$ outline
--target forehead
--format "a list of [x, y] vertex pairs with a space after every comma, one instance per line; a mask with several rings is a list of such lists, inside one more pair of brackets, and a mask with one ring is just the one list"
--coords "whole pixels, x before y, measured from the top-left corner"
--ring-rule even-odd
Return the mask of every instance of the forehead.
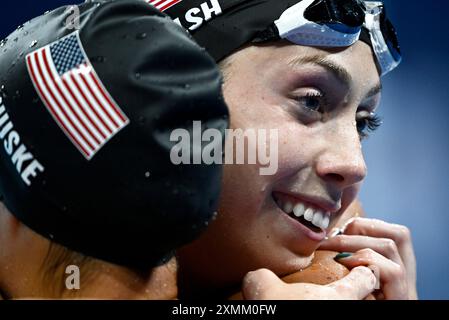
[[277, 76], [281, 73], [292, 71], [299, 70], [306, 65], [311, 65], [320, 66], [320, 61], [325, 61], [327, 65], [333, 65], [335, 70], [341, 70], [340, 75], [350, 79], [353, 85], [362, 84], [365, 86], [374, 86], [379, 83], [379, 74], [371, 48], [366, 44], [360, 41], [356, 42], [353, 46], [346, 48], [320, 48], [295, 45], [284, 41], [273, 44], [260, 46], [251, 46], [241, 50], [234, 55], [232, 61], [240, 71], [244, 69], [259, 76], [263, 74]]

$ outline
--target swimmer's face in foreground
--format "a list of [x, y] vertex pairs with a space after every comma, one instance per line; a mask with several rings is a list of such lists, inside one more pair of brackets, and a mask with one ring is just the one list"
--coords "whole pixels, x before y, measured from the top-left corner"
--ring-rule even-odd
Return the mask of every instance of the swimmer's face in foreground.
[[239, 51], [224, 62], [224, 95], [230, 110], [232, 128], [251, 129], [279, 129], [278, 172], [273, 176], [260, 176], [258, 165], [225, 165], [223, 188], [218, 218], [200, 239], [181, 251], [181, 260], [199, 281], [220, 286], [239, 282], [248, 271], [264, 267], [272, 270], [280, 276], [307, 267], [326, 232], [315, 233], [290, 217], [282, 209], [287, 201], [294, 205], [300, 203], [312, 208], [330, 212], [330, 224], [325, 230], [330, 231], [338, 218], [355, 198], [366, 175], [366, 165], [363, 157], [361, 141], [369, 128], [375, 125], [371, 114], [380, 103], [380, 79], [371, 48], [366, 44], [359, 41], [350, 48], [336, 49], [322, 49], [279, 43], [275, 45], [251, 46]]

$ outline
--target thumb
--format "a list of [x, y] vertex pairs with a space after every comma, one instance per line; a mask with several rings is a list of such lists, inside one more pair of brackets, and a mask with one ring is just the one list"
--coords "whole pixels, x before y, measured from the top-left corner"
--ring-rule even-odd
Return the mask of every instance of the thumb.
[[370, 269], [366, 267], [357, 267], [353, 269], [348, 275], [341, 279], [328, 285], [330, 287], [334, 288], [342, 299], [361, 300], [366, 297], [375, 290], [377, 279], [376, 277]]
[[250, 272], [244, 277], [243, 282], [243, 286], [242, 291], [243, 295], [246, 300], [252, 300], [267, 299], [267, 294], [272, 292], [276, 288], [278, 288], [286, 284], [283, 281], [271, 271], [267, 269], [260, 269], [256, 271]]

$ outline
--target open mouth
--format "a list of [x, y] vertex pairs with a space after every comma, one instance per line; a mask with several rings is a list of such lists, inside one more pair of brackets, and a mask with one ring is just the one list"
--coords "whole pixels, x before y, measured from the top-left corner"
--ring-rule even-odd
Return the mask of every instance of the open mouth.
[[289, 196], [277, 193], [273, 193], [273, 198], [278, 207], [285, 213], [309, 229], [316, 233], [320, 233], [324, 231], [328, 228], [330, 221], [330, 212], [325, 212], [318, 208], [314, 207], [309, 204]]

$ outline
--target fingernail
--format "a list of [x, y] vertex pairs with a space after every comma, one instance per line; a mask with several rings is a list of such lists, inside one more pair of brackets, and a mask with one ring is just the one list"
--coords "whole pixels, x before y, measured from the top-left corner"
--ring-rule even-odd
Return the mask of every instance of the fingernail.
[[330, 233], [329, 238], [332, 238], [343, 234], [343, 230], [341, 229], [336, 229], [334, 230]]
[[338, 254], [333, 258], [336, 260], [338, 260], [350, 257], [352, 256], [352, 253], [344, 252]]
[[378, 267], [374, 265], [369, 265], [368, 268], [372, 271], [376, 278], [376, 283], [375, 288], [376, 290], [380, 289], [380, 271]]

